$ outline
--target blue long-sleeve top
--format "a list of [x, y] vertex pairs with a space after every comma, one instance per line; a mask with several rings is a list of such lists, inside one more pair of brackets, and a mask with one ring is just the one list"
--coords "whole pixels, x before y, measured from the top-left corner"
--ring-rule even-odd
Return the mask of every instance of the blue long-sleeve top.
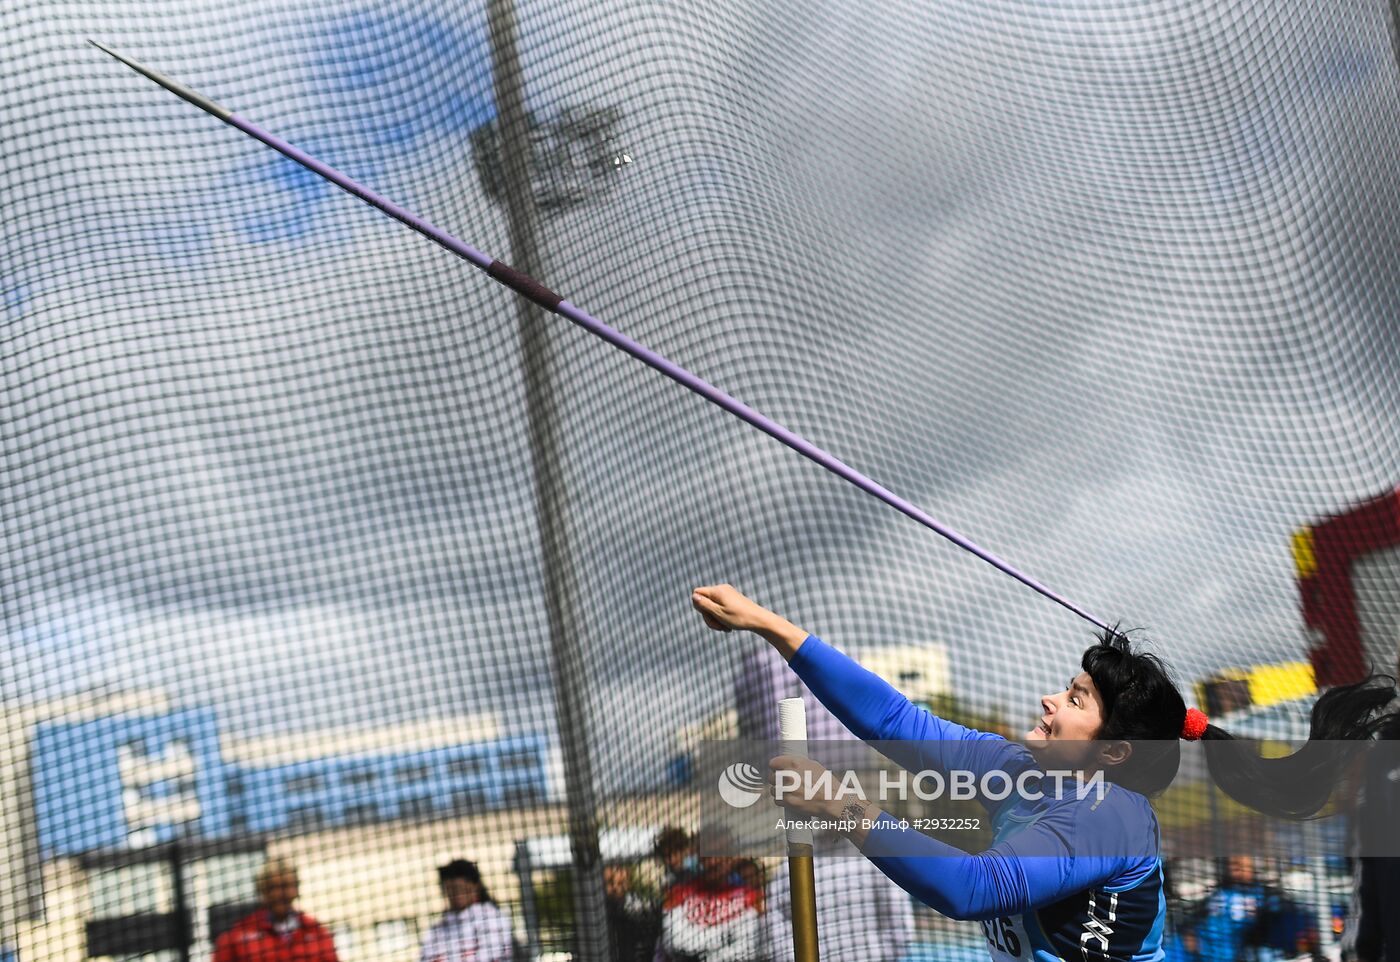
[[[1049, 779], [1040, 785], [1045, 797], [1031, 801], [1014, 792], [991, 809], [994, 843], [988, 850], [972, 855], [881, 815], [861, 849], [891, 879], [924, 903], [952, 918], [982, 920], [993, 959], [1055, 960], [1067, 957], [1135, 961], [1159, 959], [1164, 913], [1157, 820], [1146, 797], [1108, 782], [1104, 792], [1079, 793], [1073, 783], [1057, 796]], [[994, 734], [975, 731], [938, 717], [917, 706], [875, 674], [810, 634], [788, 663], [818, 699], [853, 732], [908, 770], [970, 771], [977, 777], [997, 769], [1014, 779], [1026, 772], [1030, 779], [1039, 771], [1034, 757], [1025, 747]]]

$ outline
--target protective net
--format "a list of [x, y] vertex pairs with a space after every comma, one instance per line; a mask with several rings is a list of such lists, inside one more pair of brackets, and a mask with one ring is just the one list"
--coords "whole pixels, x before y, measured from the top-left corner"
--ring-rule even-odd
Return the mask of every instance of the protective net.
[[[453, 256], [88, 47], [88, 36], [168, 73], [506, 262], [833, 453], [1105, 619], [1140, 627], [1204, 709], [1293, 731], [1318, 679], [1329, 684], [1395, 664], [1400, 615], [1400, 199], [1400, 99], [1388, 9], [1382, 2], [793, 4], [497, 3], [197, 0], [136, 5], [59, 0], [0, 9], [3, 598], [0, 959], [259, 958], [437, 960], [652, 959], [671, 871], [655, 855], [660, 832], [700, 828], [694, 753], [705, 739], [772, 736], [777, 698], [799, 690], [751, 635], [710, 633], [689, 606], [693, 587], [723, 581], [851, 652], [918, 701], [963, 722], [1020, 735], [1076, 669], [1093, 627], [612, 348], [522, 301]], [[1336, 943], [1351, 903], [1345, 846], [1264, 840], [1250, 872], [1169, 859], [1170, 939], [1211, 959], [1284, 957]], [[820, 893], [859, 891], [821, 908], [825, 959], [999, 959], [1030, 951], [1007, 926], [954, 923], [901, 895], [853, 858], [817, 878]], [[761, 859], [731, 867], [745, 934], [703, 960], [792, 959], [785, 865]], [[303, 925], [283, 935], [269, 921], [296, 894]], [[484, 887], [497, 904], [441, 913]]]

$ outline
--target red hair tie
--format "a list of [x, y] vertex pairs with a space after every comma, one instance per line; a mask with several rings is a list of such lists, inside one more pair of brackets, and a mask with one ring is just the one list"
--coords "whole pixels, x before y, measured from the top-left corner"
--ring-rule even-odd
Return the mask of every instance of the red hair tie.
[[1183, 740], [1194, 741], [1199, 740], [1204, 734], [1208, 725], [1208, 717], [1195, 707], [1187, 709], [1180, 736]]

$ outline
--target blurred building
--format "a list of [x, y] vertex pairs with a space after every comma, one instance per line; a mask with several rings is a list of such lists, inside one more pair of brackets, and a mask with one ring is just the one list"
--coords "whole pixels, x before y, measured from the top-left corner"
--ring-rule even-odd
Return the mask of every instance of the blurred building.
[[1220, 670], [1196, 682], [1196, 702], [1212, 717], [1246, 709], [1293, 703], [1317, 692], [1317, 686], [1313, 666], [1307, 662], [1295, 661]]
[[[804, 700], [809, 741], [842, 741], [853, 737], [811, 693], [775, 650], [766, 645], [746, 645], [740, 652], [733, 685], [734, 707], [693, 725], [678, 730], [676, 737], [680, 758], [692, 757], [700, 741], [737, 739], [774, 740], [778, 738], [777, 705], [784, 698], [799, 697]], [[928, 707], [952, 692], [947, 646], [937, 642], [918, 645], [849, 648], [848, 653], [860, 664], [880, 676], [915, 703]], [[678, 770], [689, 771], [683, 764]]]
[[509, 870], [513, 841], [563, 821], [549, 804], [546, 739], [536, 734], [502, 735], [490, 714], [357, 730], [310, 731], [242, 741], [222, 736], [214, 709], [173, 707], [161, 691], [78, 697], [8, 710], [0, 721], [0, 838], [9, 869], [0, 883], [0, 944], [21, 960], [154, 957], [175, 959], [188, 931], [201, 958], [218, 932], [251, 908], [255, 867], [271, 852], [292, 856], [302, 867], [303, 905], [336, 931], [342, 958], [410, 958], [439, 902], [433, 866], [468, 853], [489, 867], [492, 847], [501, 872]]
[[952, 692], [951, 672], [947, 647], [939, 642], [929, 644], [852, 648], [851, 655], [863, 666], [883, 678], [913, 702], [928, 707]]
[[163, 693], [153, 692], [112, 694], [85, 694], [38, 704], [5, 707], [0, 713], [0, 847], [7, 870], [0, 874], [0, 944], [9, 952], [20, 943], [19, 925], [26, 920], [42, 919], [46, 912], [44, 861], [41, 851], [41, 835], [36, 814], [34, 775], [42, 764], [31, 756], [33, 735], [38, 728], [58, 718], [74, 724], [116, 715], [145, 715], [170, 710]]
[[541, 735], [499, 736], [493, 716], [480, 716], [383, 727], [372, 731], [301, 732], [222, 747], [216, 711], [205, 708], [126, 711], [88, 718], [48, 717], [32, 725], [27, 738], [32, 778], [32, 798], [40, 855], [47, 859], [109, 849], [138, 848], [180, 840], [208, 840], [248, 834], [267, 835], [478, 810], [545, 799], [545, 740]]

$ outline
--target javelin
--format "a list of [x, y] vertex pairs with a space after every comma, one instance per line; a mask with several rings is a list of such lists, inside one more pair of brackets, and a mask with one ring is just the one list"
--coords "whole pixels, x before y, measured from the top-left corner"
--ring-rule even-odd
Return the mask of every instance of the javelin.
[[1096, 626], [1111, 631], [1108, 625], [1030, 576], [1022, 572], [815, 445], [657, 353], [585, 312], [536, 280], [460, 240], [212, 100], [179, 83], [92, 40], [88, 42], [183, 99], [245, 133], [385, 213], [484, 271], [498, 282], [550, 312], [557, 314], [627, 353], [789, 447]]

